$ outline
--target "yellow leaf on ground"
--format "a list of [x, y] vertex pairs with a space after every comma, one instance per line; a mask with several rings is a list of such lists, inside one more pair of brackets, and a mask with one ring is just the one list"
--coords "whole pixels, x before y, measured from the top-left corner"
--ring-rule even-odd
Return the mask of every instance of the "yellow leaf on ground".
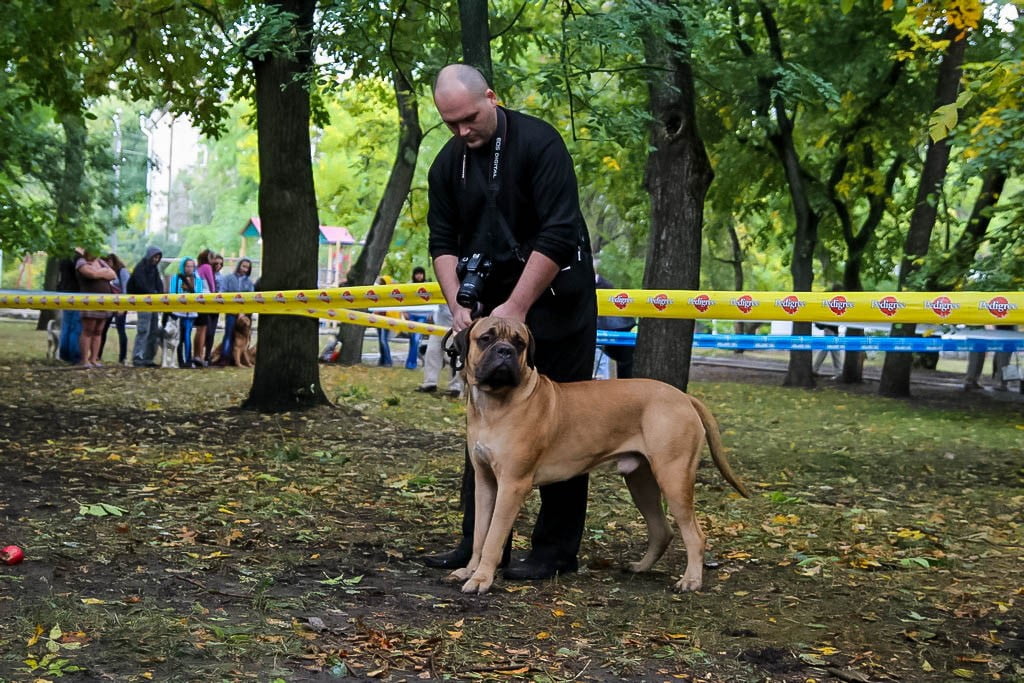
[[551, 636], [550, 632], [542, 631], [544, 632], [540, 632], [536, 635], [536, 639], [540, 640], [544, 640], [550, 638]]
[[86, 605], [96, 605], [105, 604], [105, 600], [94, 598], [82, 598], [81, 602]]

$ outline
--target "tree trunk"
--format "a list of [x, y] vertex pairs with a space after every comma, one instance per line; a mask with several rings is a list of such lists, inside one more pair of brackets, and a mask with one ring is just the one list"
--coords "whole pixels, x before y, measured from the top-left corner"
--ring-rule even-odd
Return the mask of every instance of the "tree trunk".
[[[844, 154], [837, 163], [828, 182], [827, 191], [839, 218], [843, 237], [847, 250], [847, 258], [843, 274], [842, 291], [863, 291], [861, 275], [865, 253], [881, 222], [887, 201], [892, 195], [892, 190], [902, 168], [903, 160], [899, 155], [893, 160], [887, 173], [882, 192], [868, 195], [869, 209], [857, 233], [853, 228], [849, 209], [835, 190], [844, 175], [847, 159]], [[850, 384], [863, 382], [864, 351], [847, 351], [844, 355], [843, 369], [840, 382]], [[866, 145], [864, 152], [864, 168], [874, 168], [874, 153], [871, 145]], [[846, 336], [863, 336], [863, 330], [847, 328]]]
[[933, 268], [926, 282], [926, 291], [948, 291], [963, 283], [969, 272], [992, 219], [992, 210], [998, 202], [1007, 180], [1007, 172], [1001, 169], [990, 169], [984, 174], [981, 186], [966, 227], [952, 248], [939, 265]]
[[[377, 277], [391, 243], [395, 227], [411, 187], [423, 134], [419, 123], [417, 102], [414, 89], [400, 69], [396, 68], [392, 75], [398, 110], [400, 132], [396, 158], [382, 197], [379, 203], [364, 246], [348, 274], [348, 282], [352, 285], [371, 285]], [[364, 327], [355, 325], [343, 325], [339, 334], [342, 341], [342, 348], [339, 363], [351, 365], [361, 362]]]
[[[74, 244], [72, 235], [80, 234], [81, 208], [86, 205], [84, 186], [86, 159], [87, 130], [85, 120], [80, 107], [70, 111], [60, 113], [58, 117], [64, 133], [63, 154], [64, 164], [55, 198], [55, 220], [50, 239], [51, 251], [48, 256], [44, 285], [47, 289], [55, 289], [57, 281], [57, 263], [62, 256], [69, 255], [74, 247], [83, 245]], [[49, 320], [56, 316], [53, 310], [42, 310], [37, 321], [37, 329], [45, 329]]]
[[[817, 242], [817, 233], [820, 216], [811, 205], [804, 173], [794, 142], [794, 125], [781, 95], [765, 92], [764, 97], [770, 99], [775, 118], [775, 131], [767, 135], [782, 165], [789, 189], [796, 225], [794, 235], [792, 259], [790, 268], [794, 291], [811, 291], [814, 278], [813, 258]], [[815, 387], [812, 365], [812, 351], [790, 351], [787, 373], [783, 383], [787, 386]], [[768, 38], [772, 57], [779, 70], [785, 65], [779, 28], [771, 10], [765, 3], [759, 2], [758, 7]], [[793, 322], [793, 335], [811, 335], [811, 322]], [[769, 85], [766, 79], [758, 79], [762, 89]]]
[[[254, 60], [260, 185], [258, 195], [259, 214], [262, 220], [263, 257], [260, 289], [266, 291], [297, 289], [313, 290], [317, 287], [319, 228], [310, 149], [310, 95], [307, 85], [312, 68], [312, 34], [316, 0], [274, 0], [268, 3], [294, 15], [294, 29], [298, 44], [294, 52], [268, 54]], [[328, 403], [320, 385], [318, 362], [318, 320], [300, 316], [260, 315], [258, 352], [252, 388], [244, 406], [262, 411], [278, 411], [305, 408]]]
[[[676, 52], [668, 43], [685, 44], [685, 26], [677, 18], [663, 27], [649, 28], [645, 38], [645, 57], [652, 71], [648, 82], [651, 117], [650, 138], [651, 149], [646, 167], [646, 185], [651, 198], [650, 240], [643, 283], [645, 289], [697, 289], [699, 285], [704, 199], [714, 175], [704, 145], [697, 129], [694, 80], [688, 54]], [[642, 318], [639, 324], [636, 355], [636, 376], [658, 379], [685, 390], [688, 384], [694, 325], [694, 320], [666, 320]], [[671, 7], [670, 0], [661, 0], [657, 4]]]
[[[911, 275], [919, 269], [921, 262], [927, 254], [937, 214], [938, 201], [946, 175], [950, 152], [950, 141], [947, 137], [937, 141], [929, 140], [914, 208], [904, 247], [904, 255], [899, 272], [898, 287], [902, 292]], [[951, 27], [945, 36], [950, 42], [939, 68], [934, 109], [955, 102], [958, 95], [966, 46], [966, 39], [955, 40], [959, 30]], [[886, 353], [879, 385], [879, 395], [894, 397], [910, 397], [910, 382], [913, 354], [904, 352]], [[893, 325], [891, 336], [915, 336], [916, 324]]]
[[481, 71], [489, 84], [493, 87], [493, 71], [490, 48], [490, 37], [488, 7], [488, 0], [459, 0], [458, 4], [461, 24], [461, 35], [463, 58], [464, 62], [475, 67]]

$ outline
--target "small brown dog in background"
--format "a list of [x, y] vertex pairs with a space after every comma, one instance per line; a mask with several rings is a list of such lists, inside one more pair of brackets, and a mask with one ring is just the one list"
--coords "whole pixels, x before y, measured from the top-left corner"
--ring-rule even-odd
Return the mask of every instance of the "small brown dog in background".
[[253, 367], [256, 353], [256, 346], [250, 347], [252, 327], [252, 319], [250, 314], [239, 314], [236, 318], [232, 334], [231, 359], [223, 359], [220, 344], [215, 348], [211, 356], [211, 363], [219, 365], [234, 365], [240, 367]]

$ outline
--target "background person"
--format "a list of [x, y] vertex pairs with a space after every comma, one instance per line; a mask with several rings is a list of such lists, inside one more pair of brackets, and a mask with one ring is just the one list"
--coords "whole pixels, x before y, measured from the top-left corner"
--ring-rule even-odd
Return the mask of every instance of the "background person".
[[[179, 264], [179, 271], [172, 277], [168, 291], [173, 294], [195, 294], [205, 292], [204, 281], [195, 274], [196, 266], [195, 261], [190, 257], [181, 257]], [[180, 341], [177, 348], [178, 362], [180, 368], [201, 367], [201, 363], [195, 364], [196, 359], [193, 354], [191, 335], [193, 324], [199, 315], [194, 311], [186, 311], [184, 312], [175, 312], [173, 316], [179, 319], [180, 331]]]
[[[122, 365], [126, 362], [128, 337], [126, 331], [126, 325], [127, 311], [115, 311], [105, 324], [102, 332], [99, 351], [99, 355], [101, 359], [109, 329], [112, 323], [116, 326], [119, 341], [118, 364]], [[109, 253], [105, 259], [108, 264], [117, 274], [117, 278], [110, 283], [113, 294], [120, 294], [127, 291], [127, 284], [130, 277], [130, 273], [125, 265], [115, 253]]]
[[[441, 70], [434, 85], [434, 104], [453, 135], [434, 160], [429, 173], [429, 245], [435, 272], [452, 314], [456, 332], [470, 326], [474, 314], [487, 314], [523, 321], [529, 325], [536, 341], [535, 362], [538, 370], [555, 381], [590, 380], [595, 350], [596, 320], [595, 281], [588, 233], [580, 208], [574, 166], [562, 138], [552, 126], [534, 117], [499, 107], [494, 93], [478, 70], [466, 65], [450, 65]], [[586, 511], [588, 477], [583, 475], [567, 481], [541, 487], [541, 509], [532, 536], [532, 549], [526, 558], [509, 566], [503, 574], [508, 579], [539, 579], [578, 569], [577, 554], [582, 537]], [[431, 567], [464, 567], [471, 555], [474, 508], [474, 477], [467, 451], [462, 483], [463, 535], [456, 549], [424, 560]], [[479, 265], [467, 259], [477, 253], [491, 262], [475, 309], [458, 304], [457, 295], [462, 283], [482, 275], [468, 270]], [[488, 174], [495, 159], [496, 138], [502, 138], [497, 161], [497, 182]], [[457, 266], [464, 257], [467, 265], [460, 279]]]
[[[132, 364], [136, 367], [156, 367], [155, 359], [156, 351], [160, 341], [160, 313], [138, 311], [136, 319], [136, 335], [132, 355]], [[159, 267], [163, 254], [158, 247], [149, 246], [144, 256], [136, 265], [128, 281], [127, 293], [131, 295], [155, 295], [164, 293], [164, 287]]]
[[[237, 264], [234, 272], [223, 277], [223, 292], [227, 293], [244, 292], [254, 292], [254, 284], [251, 279], [252, 263], [249, 258], [241, 258]], [[230, 364], [232, 356], [233, 333], [238, 314], [229, 313], [225, 315], [225, 327], [224, 336], [221, 343], [221, 359], [223, 363]]]
[[[87, 249], [75, 264], [80, 292], [84, 294], [112, 294], [110, 282], [118, 277], [113, 269], [104, 261]], [[99, 355], [102, 332], [107, 320], [112, 315], [109, 311], [84, 310], [80, 311], [82, 327], [79, 344], [81, 355], [80, 365], [87, 368], [102, 367]]]
[[[405, 364], [406, 369], [414, 370], [417, 369], [419, 362], [419, 349], [422, 337], [420, 333], [409, 332], [409, 345], [407, 357]], [[426, 282], [426, 276], [425, 269], [420, 266], [415, 266], [412, 272], [412, 283], [421, 283]], [[427, 322], [428, 316], [422, 313], [410, 312], [407, 315], [408, 319], [417, 322]]]
[[[463, 387], [461, 374], [451, 369], [443, 350], [443, 337], [436, 335], [428, 335], [427, 348], [424, 359], [423, 382], [414, 390], [423, 393], [431, 393], [436, 391], [442, 368], [447, 366], [449, 378], [446, 389], [447, 396], [456, 397], [461, 395]], [[434, 316], [434, 324], [444, 327], [451, 328], [452, 324], [452, 315], [447, 304], [438, 304]]]
[[[196, 367], [203, 367], [207, 364], [205, 359], [208, 336], [211, 340], [216, 330], [210, 326], [211, 322], [215, 323], [211, 313], [197, 313], [193, 319], [194, 335], [194, 344], [192, 349], [191, 366]], [[202, 292], [215, 292], [216, 282], [212, 264], [215, 254], [208, 248], [202, 250], [196, 257], [196, 279], [202, 281]]]
[[[81, 359], [80, 338], [82, 329], [80, 312], [76, 310], [64, 310], [60, 319], [61, 324], [57, 355], [59, 359], [74, 365], [80, 364]], [[58, 275], [57, 292], [75, 293], [80, 291], [79, 281], [75, 265], [79, 258], [85, 253], [81, 247], [76, 247], [69, 257], [60, 259], [58, 263]]]
[[[631, 345], [604, 345], [600, 348], [604, 354], [616, 362], [616, 377], [622, 379], [628, 379], [633, 377], [635, 347]], [[625, 332], [632, 330], [636, 323], [635, 318], [616, 316], [598, 316], [597, 321], [597, 329], [602, 330]], [[596, 289], [611, 289], [615, 286], [601, 275], [596, 274]]]

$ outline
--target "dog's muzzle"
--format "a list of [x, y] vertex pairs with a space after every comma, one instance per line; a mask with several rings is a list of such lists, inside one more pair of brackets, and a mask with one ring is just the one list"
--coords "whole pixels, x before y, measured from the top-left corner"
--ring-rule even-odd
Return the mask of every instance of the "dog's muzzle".
[[497, 341], [484, 351], [475, 373], [478, 383], [492, 387], [515, 386], [519, 385], [521, 374], [518, 350], [511, 343], [504, 341]]

